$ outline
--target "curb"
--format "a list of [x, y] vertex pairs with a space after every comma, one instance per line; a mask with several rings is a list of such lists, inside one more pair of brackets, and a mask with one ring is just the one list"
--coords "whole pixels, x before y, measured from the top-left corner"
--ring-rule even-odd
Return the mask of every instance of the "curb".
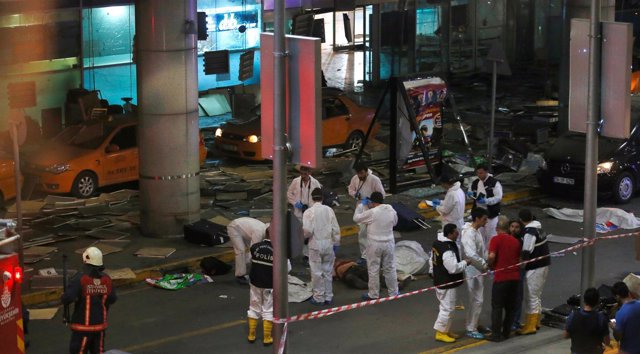
[[[212, 256], [217, 258], [224, 262], [229, 263], [234, 261], [235, 257], [233, 250], [218, 252], [168, 263], [162, 265], [134, 270], [136, 277], [131, 279], [117, 279], [113, 281], [114, 287], [121, 287], [138, 283], [143, 281], [147, 278], [162, 276], [162, 270], [168, 269], [181, 268], [198, 269], [201, 259], [208, 256]], [[53, 305], [59, 305], [62, 292], [62, 288], [57, 289], [50, 289], [27, 293], [22, 295], [23, 304], [27, 306], [44, 305], [48, 304]], [[540, 197], [542, 195], [538, 189], [522, 189], [504, 195], [502, 205], [512, 205], [516, 203]], [[357, 235], [359, 230], [358, 225], [341, 226], [341, 237], [346, 237]], [[438, 213], [432, 209], [418, 211], [418, 213], [427, 219], [432, 219], [438, 216]], [[467, 203], [465, 208], [471, 207], [473, 203]]]

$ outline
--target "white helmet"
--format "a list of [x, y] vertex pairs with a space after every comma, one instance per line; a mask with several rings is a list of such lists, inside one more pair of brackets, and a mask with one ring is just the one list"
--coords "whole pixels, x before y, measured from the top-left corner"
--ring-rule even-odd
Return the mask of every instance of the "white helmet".
[[84, 252], [82, 256], [83, 258], [83, 263], [88, 264], [96, 266], [102, 266], [103, 264], [103, 256], [101, 251], [96, 247], [88, 247]]

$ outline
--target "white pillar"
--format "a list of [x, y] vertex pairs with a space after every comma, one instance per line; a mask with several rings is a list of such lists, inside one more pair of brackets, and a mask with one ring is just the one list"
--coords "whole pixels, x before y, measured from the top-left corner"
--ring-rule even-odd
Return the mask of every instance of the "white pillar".
[[167, 237], [182, 235], [183, 224], [198, 220], [200, 214], [199, 169], [198, 142], [199, 144], [197, 65], [197, 11], [196, 0], [137, 0], [136, 5], [136, 30], [139, 124], [138, 133], [140, 157], [140, 205], [141, 228], [144, 236]]

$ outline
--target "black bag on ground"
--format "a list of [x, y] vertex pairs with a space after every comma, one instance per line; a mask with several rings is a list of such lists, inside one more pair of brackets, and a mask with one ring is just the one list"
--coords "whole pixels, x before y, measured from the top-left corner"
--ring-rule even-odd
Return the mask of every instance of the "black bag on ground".
[[423, 223], [425, 222], [424, 217], [408, 207], [404, 204], [400, 202], [395, 202], [390, 204], [396, 212], [398, 217], [398, 221], [393, 230], [400, 231], [411, 231], [419, 229], [421, 227], [416, 221]]
[[203, 274], [210, 276], [214, 276], [226, 274], [230, 271], [232, 267], [228, 264], [223, 262], [215, 257], [210, 256], [202, 259], [200, 263], [200, 267]]
[[191, 224], [184, 225], [184, 235], [186, 241], [197, 244], [211, 246], [219, 245], [229, 241], [229, 237], [227, 233], [226, 226], [214, 223], [206, 219], [202, 219]]
[[323, 189], [323, 205], [329, 206], [333, 208], [335, 206], [339, 206], [339, 199], [338, 195], [334, 192], [326, 189]]

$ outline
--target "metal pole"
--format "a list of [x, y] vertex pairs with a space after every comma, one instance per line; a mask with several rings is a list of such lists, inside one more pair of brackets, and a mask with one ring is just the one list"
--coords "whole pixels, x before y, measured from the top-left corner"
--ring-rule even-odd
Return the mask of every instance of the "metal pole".
[[[601, 47], [600, 0], [591, 0], [590, 40], [589, 66], [587, 128], [586, 137], [586, 148], [584, 198], [584, 239], [591, 240], [595, 238], [595, 222], [597, 198], [597, 170], [598, 143], [597, 126], [600, 115], [600, 81]], [[595, 247], [587, 247], [583, 249], [582, 258], [581, 281], [581, 292], [595, 285], [594, 273], [595, 259]]]
[[[284, 319], [288, 317], [288, 284], [287, 279], [286, 212], [287, 208], [285, 194], [287, 189], [286, 182], [286, 142], [285, 138], [286, 118], [286, 84], [285, 77], [286, 61], [285, 35], [284, 31], [285, 25], [285, 13], [284, 0], [276, 0], [274, 12], [274, 101], [273, 191], [273, 213], [271, 227], [274, 251], [273, 270], [274, 301], [274, 313], [276, 318]], [[274, 342], [273, 353], [279, 353], [280, 342], [283, 338], [286, 351], [286, 333], [284, 333], [284, 325], [275, 323], [274, 328]]]
[[[15, 201], [17, 217], [17, 225], [16, 230], [19, 235], [22, 235], [22, 200], [21, 193], [22, 181], [20, 167], [20, 162], [18, 138], [18, 130], [15, 122], [10, 122], [11, 135], [13, 146], [14, 168], [16, 188], [16, 197]], [[24, 269], [23, 245], [22, 236], [18, 240], [18, 250], [20, 267]]]
[[492, 171], [493, 153], [494, 132], [495, 126], [495, 108], [497, 84], [497, 61], [492, 59], [492, 87], [491, 110], [490, 133], [488, 141], [487, 151], [488, 161], [488, 167], [490, 171]]

